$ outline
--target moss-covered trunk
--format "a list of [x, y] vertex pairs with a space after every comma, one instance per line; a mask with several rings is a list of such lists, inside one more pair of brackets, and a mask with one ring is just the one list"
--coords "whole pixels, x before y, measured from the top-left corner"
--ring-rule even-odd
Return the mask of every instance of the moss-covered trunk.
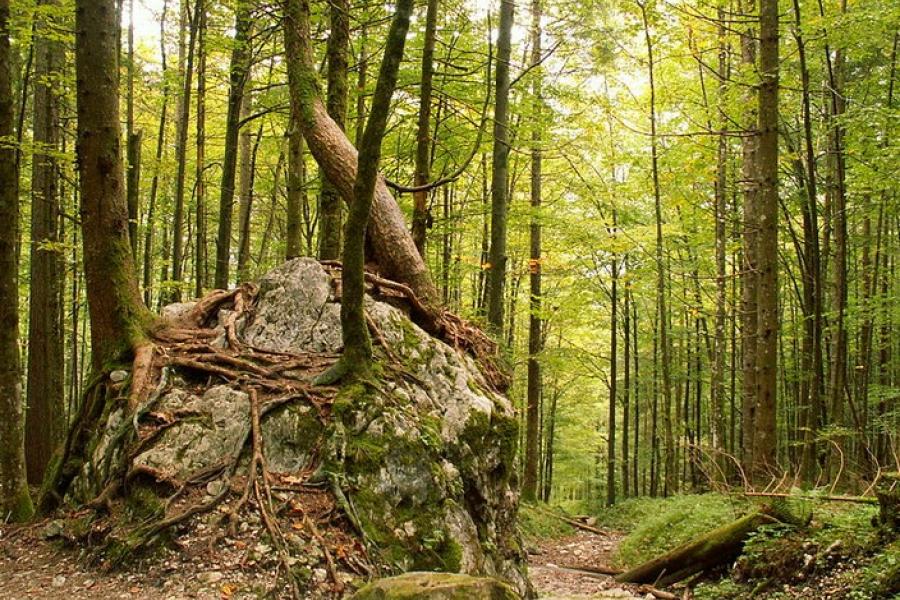
[[739, 554], [747, 538], [762, 525], [777, 521], [773, 516], [760, 511], [745, 516], [731, 523], [724, 525], [618, 576], [617, 581], [625, 583], [645, 583], [663, 585], [670, 585], [707, 569], [730, 561]]
[[[18, 217], [18, 193], [15, 148], [11, 146], [0, 146], [0, 415], [0, 482], [0, 518], [18, 521], [29, 519], [33, 512], [26, 481], [24, 449], [23, 412], [18, 337], [18, 284], [16, 252]], [[0, 0], [0, 139], [13, 139], [13, 103], [12, 99], [9, 22], [10, 13], [9, 0]]]
[[152, 317], [144, 305], [139, 294], [128, 234], [128, 215], [124, 194], [125, 186], [119, 127], [119, 102], [116, 41], [118, 34], [115, 0], [79, 0], [76, 5], [76, 58], [78, 137], [77, 147], [79, 171], [84, 262], [91, 327], [92, 356], [95, 369], [128, 353], [143, 340]]

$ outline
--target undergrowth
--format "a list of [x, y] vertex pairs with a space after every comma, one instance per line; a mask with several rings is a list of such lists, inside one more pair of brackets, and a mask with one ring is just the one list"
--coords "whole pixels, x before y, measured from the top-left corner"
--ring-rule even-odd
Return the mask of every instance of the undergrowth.
[[871, 518], [878, 510], [873, 506], [818, 503], [814, 507], [814, 520], [808, 528], [800, 529], [780, 524], [763, 527], [748, 540], [742, 554], [727, 577], [718, 581], [703, 582], [694, 590], [697, 600], [736, 600], [746, 598], [777, 600], [784, 598], [830, 598], [836, 600], [886, 600], [900, 597], [900, 541], [886, 542], [871, 525]]
[[657, 498], [629, 499], [598, 512], [598, 526], [628, 532], [619, 547], [617, 561], [622, 567], [632, 567], [674, 548], [714, 528], [729, 522], [746, 513], [753, 506], [743, 498], [717, 494], [679, 495], [663, 499]]
[[570, 517], [561, 508], [543, 504], [533, 504], [522, 503], [519, 508], [518, 521], [520, 531], [526, 543], [534, 543], [544, 540], [554, 539], [573, 534], [575, 530], [572, 526], [560, 519], [559, 516]]

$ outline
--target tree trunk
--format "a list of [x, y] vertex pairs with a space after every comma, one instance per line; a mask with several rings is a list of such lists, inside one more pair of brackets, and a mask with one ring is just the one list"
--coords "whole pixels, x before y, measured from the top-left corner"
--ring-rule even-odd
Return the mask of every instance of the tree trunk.
[[197, 27], [198, 34], [197, 47], [197, 111], [196, 134], [196, 174], [195, 195], [196, 201], [195, 212], [195, 297], [201, 298], [207, 283], [207, 235], [205, 165], [206, 87], [207, 53], [206, 48], [207, 10], [204, 0], [198, 0], [197, 11], [194, 17], [199, 20]]
[[[623, 307], [623, 321], [624, 343], [623, 361], [624, 373], [623, 381], [622, 444], [622, 479], [623, 497], [627, 498], [631, 495], [630, 440], [631, 378], [631, 355], [632, 351], [631, 338], [631, 304], [630, 283], [626, 282], [625, 287]], [[623, 258], [623, 270], [628, 276], [628, 258], [627, 253]]]
[[[320, 381], [331, 381], [349, 374], [353, 377], [363, 376], [368, 371], [372, 351], [364, 309], [365, 283], [364, 273], [366, 232], [379, 178], [378, 166], [392, 98], [403, 53], [414, 0], [399, 0], [390, 27], [368, 119], [361, 142], [357, 173], [353, 188], [353, 200], [350, 204], [344, 234], [341, 304], [341, 322], [344, 347], [339, 363], [320, 377]], [[301, 38], [308, 35], [309, 15], [308, 0], [288, 0], [287, 24], [290, 30], [292, 25], [298, 25]]]
[[812, 114], [810, 104], [810, 77], [807, 65], [805, 40], [802, 35], [802, 21], [799, 0], [794, 0], [795, 30], [794, 35], [796, 40], [801, 79], [801, 94], [804, 140], [805, 173], [804, 186], [806, 193], [803, 214], [804, 248], [804, 322], [803, 381], [806, 393], [802, 396], [804, 421], [804, 437], [801, 472], [808, 482], [815, 481], [818, 459], [816, 438], [823, 419], [823, 409], [821, 398], [824, 380], [822, 346], [822, 293], [821, 260], [818, 227], [818, 191], [815, 148], [812, 126]]
[[726, 203], [728, 150], [726, 104], [727, 99], [728, 61], [724, 9], [718, 8], [718, 70], [719, 82], [717, 103], [721, 117], [717, 141], [717, 160], [715, 194], [715, 237], [716, 285], [715, 342], [711, 378], [711, 438], [715, 461], [720, 465], [726, 465], [723, 454], [725, 450], [725, 432], [724, 387], [726, 347], [725, 331], [726, 313]]
[[[357, 152], [344, 133], [328, 115], [325, 107], [319, 98], [309, 39], [304, 0], [286, 0], [285, 46], [287, 50], [291, 100], [294, 110], [297, 110], [308, 146], [314, 157], [346, 202], [352, 202], [354, 182], [357, 174]], [[424, 302], [433, 307], [438, 306], [439, 298], [424, 262], [418, 253], [405, 224], [402, 212], [381, 177], [377, 177], [374, 200], [368, 226], [376, 261], [385, 276], [406, 284]]]
[[758, 145], [756, 152], [758, 187], [758, 280], [757, 305], [758, 309], [757, 338], [757, 390], [753, 450], [753, 474], [760, 483], [777, 471], [776, 449], [778, 309], [778, 248], [777, 244], [778, 186], [778, 135], [779, 17], [777, 0], [760, 0], [759, 22], [760, 26], [759, 67], [761, 80], [758, 92]]
[[168, 6], [168, 0], [163, 0], [160, 22], [160, 45], [162, 82], [162, 102], [158, 132], [154, 168], [151, 184], [149, 203], [147, 215], [145, 222], [143, 260], [143, 289], [145, 305], [150, 306], [152, 297], [153, 241], [154, 237], [156, 204], [163, 159], [165, 155], [166, 146], [165, 142], [169, 92], [169, 87], [167, 73], [166, 32], [166, 18]]
[[[349, 0], [330, 0], [329, 7], [330, 32], [327, 42], [326, 52], [327, 58], [327, 91], [326, 106], [329, 115], [341, 130], [345, 131], [348, 100], [348, 60], [350, 36], [349, 14], [350, 10]], [[341, 241], [342, 211], [339, 193], [326, 174], [322, 175], [322, 187], [319, 200], [319, 258], [323, 260], [337, 259], [341, 253]]]
[[64, 384], [64, 337], [60, 321], [64, 280], [63, 264], [61, 251], [59, 173], [56, 155], [60, 150], [61, 130], [59, 123], [60, 99], [55, 81], [63, 72], [63, 48], [52, 30], [58, 25], [48, 15], [59, 7], [54, 0], [44, 0], [40, 5], [52, 12], [38, 11], [45, 16], [35, 22], [33, 140], [35, 145], [31, 182], [32, 188], [29, 309], [27, 406], [25, 426], [26, 456], [29, 483], [39, 484], [52, 454], [65, 433]]
[[78, 129], [77, 155], [79, 170], [84, 263], [91, 324], [92, 360], [96, 370], [128, 354], [145, 340], [145, 332], [153, 318], [141, 301], [128, 236], [128, 221], [119, 130], [119, 97], [116, 75], [116, 38], [118, 30], [114, 0], [77, 0], [76, 7], [76, 86]]
[[[607, 483], [607, 493], [606, 502], [607, 506], [612, 506], [616, 499], [616, 423], [618, 340], [617, 336], [618, 300], [618, 276], [619, 266], [617, 257], [614, 253], [611, 265], [611, 290], [610, 349], [609, 399], [608, 414]], [[613, 235], [615, 235], [616, 219], [616, 213], [613, 209]]]
[[510, 81], [509, 71], [511, 56], [511, 36], [514, 20], [514, 2], [510, 0], [501, 0], [496, 67], [496, 83], [493, 140], [491, 195], [491, 240], [488, 267], [488, 321], [496, 335], [502, 333], [504, 321], [504, 295], [506, 270], [507, 216], [509, 177], [508, 172], [509, 150], [509, 103]]
[[689, 542], [680, 546], [665, 554], [642, 564], [616, 577], [616, 581], [623, 583], [647, 583], [662, 586], [671, 585], [710, 568], [729, 562], [739, 555], [746, 539], [762, 525], [777, 522], [775, 518], [763, 512], [755, 512], [700, 536]]
[[634, 370], [633, 381], [634, 394], [633, 395], [634, 413], [633, 426], [634, 430], [633, 465], [633, 493], [635, 497], [640, 495], [639, 479], [640, 435], [640, 390], [639, 353], [638, 320], [637, 305], [629, 287], [628, 296], [631, 300], [633, 337], [632, 341]]
[[228, 98], [222, 174], [220, 189], [219, 220], [216, 247], [216, 264], [214, 284], [216, 288], [225, 289], [229, 284], [233, 210], [241, 109], [245, 85], [250, 75], [249, 64], [250, 56], [249, 35], [252, 24], [250, 17], [250, 6], [247, 0], [238, 0], [235, 9], [235, 31], [230, 62], [229, 94]]
[[[668, 320], [666, 282], [667, 281], [660, 184], [659, 180], [655, 74], [653, 43], [650, 31], [646, 5], [640, 3], [648, 61], [648, 72], [650, 87], [651, 161], [655, 210], [656, 234], [656, 245], [657, 293], [659, 342], [661, 363], [665, 445], [665, 493], [673, 491], [675, 484], [675, 445], [671, 415], [672, 407], [672, 392], [670, 346], [668, 335]], [[656, 422], [654, 409], [654, 427]]]
[[303, 208], [302, 201], [305, 165], [303, 151], [303, 135], [297, 111], [291, 110], [288, 135], [288, 159], [287, 188], [286, 245], [285, 258], [288, 260], [302, 256], [302, 226]]
[[[540, 213], [542, 200], [542, 126], [540, 118], [542, 105], [542, 73], [538, 70], [533, 73], [531, 94], [534, 107], [531, 147], [531, 205], [529, 279], [530, 289], [527, 382], [526, 435], [525, 464], [522, 492], [523, 500], [532, 501], [537, 498], [538, 478], [538, 466], [540, 462], [540, 410], [542, 390], [541, 365], [538, 357], [543, 348], [541, 311], [542, 307], [542, 278], [541, 217]], [[542, 9], [541, 0], [532, 0], [531, 7], [532, 18], [531, 29], [532, 45], [531, 64], [537, 67], [540, 63], [542, 50], [541, 39], [542, 35], [541, 24]]]
[[186, 167], [187, 155], [187, 143], [194, 62], [198, 8], [202, 0], [197, 0], [192, 15], [186, 3], [182, 8], [182, 20], [190, 22], [187, 46], [184, 59], [186, 63], [183, 74], [183, 86], [179, 104], [179, 116], [177, 125], [176, 156], [178, 162], [176, 176], [175, 203], [172, 234], [172, 266], [170, 288], [166, 296], [166, 301], [177, 301], [181, 299], [181, 290], [184, 254], [183, 245]]
[[137, 262], [140, 185], [140, 164], [141, 138], [140, 131], [135, 132], [134, 125], [134, 5], [135, 0], [129, 0], [129, 18], [127, 38], [127, 97], [126, 104], [127, 108], [126, 125], [127, 161], [127, 201], [129, 216], [129, 235], [133, 256]]
[[[427, 184], [430, 176], [431, 151], [430, 120], [432, 99], [433, 61], [439, 0], [428, 0], [427, 7], [421, 68], [420, 102], [417, 126], [417, 138], [414, 185], [418, 187]], [[412, 237], [419, 253], [425, 257], [426, 231], [428, 223], [428, 205], [429, 190], [420, 190], [413, 193]]]
[[[0, 509], [3, 519], [17, 522], [29, 520], [34, 512], [28, 489], [24, 449], [24, 417], [18, 337], [18, 263], [15, 252], [19, 237], [18, 226], [19, 210], [16, 150], [12, 145], [2, 145], [0, 149], [0, 412], [4, 416], [0, 421]], [[13, 139], [14, 113], [12, 91], [12, 60], [10, 44], [10, 11], [9, 0], [0, 0], [0, 139]]]
[[[253, 155], [252, 133], [246, 125], [239, 134], [239, 151], [238, 188], [239, 192], [238, 229], [238, 258], [237, 263], [238, 281], [249, 281], [248, 267], [250, 244], [250, 231], [253, 195], [253, 175], [252, 171]], [[245, 119], [250, 115], [252, 103], [250, 93], [244, 93], [242, 101], [241, 120]]]
[[[744, 189], [743, 241], [742, 316], [742, 463], [746, 468], [753, 464], [753, 450], [756, 409], [757, 351], [757, 275], [758, 271], [757, 256], [758, 220], [756, 212], [757, 204], [757, 183], [754, 170], [757, 139], [755, 114], [752, 108], [746, 118], [745, 134], [742, 151], [742, 178]], [[746, 0], [747, 4], [741, 9], [748, 22], [747, 29], [741, 33], [741, 59], [745, 70], [754, 70], [756, 58], [756, 34], [750, 20], [755, 8], [755, 0]], [[749, 92], [746, 97], [747, 105], [752, 105]]]
[[[842, 90], [843, 86], [844, 56], [843, 49], [839, 48], [833, 52], [826, 42], [825, 53], [830, 103], [827, 112], [830, 129], [829, 144], [830, 185], [827, 190], [833, 205], [832, 211], [834, 232], [833, 299], [835, 315], [833, 325], [835, 333], [832, 341], [831, 368], [830, 405], [832, 424], [839, 427], [844, 426], [844, 406], [847, 395], [847, 384], [848, 334], [846, 326], [847, 297], [848, 293], [847, 272], [848, 237], [844, 155], [844, 126], [840, 121], [844, 112], [845, 102]], [[841, 447], [847, 442], [846, 436], [839, 436], [837, 442]], [[841, 1], [841, 12], [846, 11], [846, 1]]]

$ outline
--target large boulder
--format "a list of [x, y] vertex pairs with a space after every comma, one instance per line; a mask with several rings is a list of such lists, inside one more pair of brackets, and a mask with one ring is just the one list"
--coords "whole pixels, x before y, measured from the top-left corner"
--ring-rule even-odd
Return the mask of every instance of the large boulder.
[[[400, 307], [367, 297], [366, 311], [378, 333], [378, 359], [371, 380], [340, 387], [325, 418], [310, 405], [288, 404], [263, 416], [261, 427], [267, 463], [272, 472], [291, 473], [314, 470], [317, 476], [337, 483], [344, 507], [361, 530], [364, 542], [387, 572], [418, 570], [441, 571], [496, 577], [508, 582], [519, 594], [528, 594], [524, 554], [516, 527], [517, 495], [513, 473], [518, 424], [510, 400], [494, 392], [471, 357], [435, 338], [414, 324]], [[155, 412], [189, 415], [164, 430], [130, 459], [133, 469], [175, 482], [221, 461], [248, 439], [251, 410], [247, 392], [239, 385], [205, 377], [203, 385], [178, 368], [168, 369]], [[254, 305], [237, 322], [237, 336], [246, 347], [266, 352], [326, 356], [341, 352], [340, 308], [335, 276], [315, 260], [302, 258], [290, 261], [261, 278]], [[107, 475], [101, 469], [118, 450], [109, 448], [129, 419], [121, 408], [108, 415], [106, 428], [72, 493], [89, 499]], [[223, 331], [229, 311], [222, 309], [212, 327]], [[169, 308], [168, 314], [181, 314], [191, 310], [190, 304]], [[212, 344], [226, 344], [223, 333]]]

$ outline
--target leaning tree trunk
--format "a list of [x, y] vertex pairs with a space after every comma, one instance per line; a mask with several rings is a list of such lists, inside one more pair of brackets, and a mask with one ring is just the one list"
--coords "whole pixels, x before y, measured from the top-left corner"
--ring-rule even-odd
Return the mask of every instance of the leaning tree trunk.
[[[18, 191], [15, 147], [0, 145], [0, 411], [4, 415], [0, 422], [0, 511], [4, 520], [21, 521], [29, 519], [34, 512], [27, 485], [25, 468], [22, 391], [18, 339], [18, 266], [15, 251], [18, 239]], [[9, 24], [10, 11], [9, 0], [0, 0], [0, 139], [13, 139], [13, 105], [11, 81], [12, 77]]]
[[[330, 181], [338, 190], [345, 202], [351, 202], [354, 195], [353, 188], [357, 173], [358, 154], [356, 149], [341, 129], [327, 113], [319, 94], [316, 69], [313, 64], [308, 25], [308, 3], [304, 0], [286, 0], [284, 29], [291, 102], [298, 115], [310, 151]], [[400, 208], [385, 184], [383, 177], [378, 175], [368, 229], [376, 261], [385, 276], [405, 284], [427, 305], [435, 308], [440, 300], [422, 258], [419, 254], [408, 231]]]

